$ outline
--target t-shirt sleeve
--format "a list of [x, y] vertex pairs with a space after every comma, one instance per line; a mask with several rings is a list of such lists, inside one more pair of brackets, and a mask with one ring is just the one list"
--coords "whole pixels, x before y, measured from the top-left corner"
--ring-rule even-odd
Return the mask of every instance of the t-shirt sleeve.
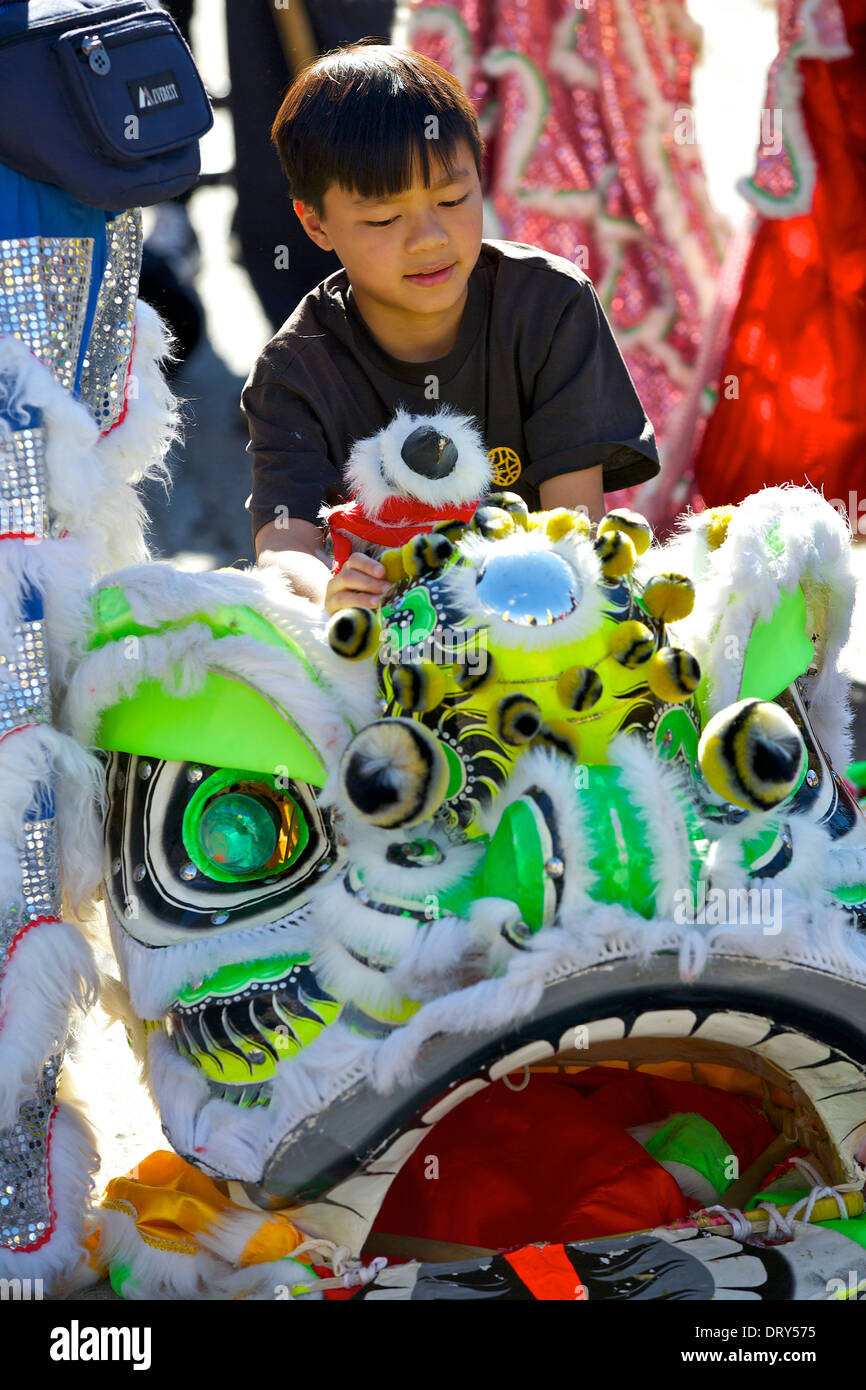
[[528, 418], [523, 422], [529, 465], [524, 471], [523, 480], [536, 487], [551, 477], [603, 464], [606, 492], [643, 482], [660, 472], [653, 428], [645, 413], [591, 281], [577, 282], [552, 336], [548, 352], [535, 379]]
[[261, 527], [278, 519], [300, 519], [318, 524], [318, 512], [325, 498], [326, 489], [339, 483], [339, 474], [330, 459], [321, 422], [303, 396], [278, 379], [260, 379], [255, 371], [242, 392], [241, 404], [247, 419], [250, 438], [246, 451], [252, 455], [252, 492], [248, 503], [254, 536]]

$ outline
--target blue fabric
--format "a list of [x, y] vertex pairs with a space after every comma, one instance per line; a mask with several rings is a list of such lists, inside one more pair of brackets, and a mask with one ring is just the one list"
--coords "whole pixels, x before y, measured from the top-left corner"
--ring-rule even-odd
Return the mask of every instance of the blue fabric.
[[0, 163], [0, 240], [41, 236], [50, 237], [89, 238], [93, 243], [93, 260], [86, 315], [82, 334], [73, 392], [78, 396], [84, 356], [91, 332], [99, 290], [107, 263], [106, 221], [116, 215], [82, 203], [61, 189], [32, 179]]

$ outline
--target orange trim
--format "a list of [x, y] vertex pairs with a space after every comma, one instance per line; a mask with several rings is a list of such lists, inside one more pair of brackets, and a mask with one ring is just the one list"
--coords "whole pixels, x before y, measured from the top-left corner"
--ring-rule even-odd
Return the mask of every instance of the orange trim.
[[538, 1301], [586, 1301], [588, 1297], [586, 1286], [582, 1283], [562, 1245], [536, 1246], [532, 1245], [503, 1256], [515, 1271], [522, 1282]]

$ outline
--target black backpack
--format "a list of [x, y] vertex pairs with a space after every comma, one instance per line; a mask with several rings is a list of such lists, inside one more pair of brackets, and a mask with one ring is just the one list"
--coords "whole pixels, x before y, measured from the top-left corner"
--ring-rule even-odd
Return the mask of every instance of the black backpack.
[[200, 172], [198, 141], [213, 125], [211, 106], [191, 54], [171, 16], [141, 0], [6, 0], [0, 3], [0, 162], [31, 178], [63, 188], [83, 203], [113, 211], [153, 204], [174, 197], [194, 184]]

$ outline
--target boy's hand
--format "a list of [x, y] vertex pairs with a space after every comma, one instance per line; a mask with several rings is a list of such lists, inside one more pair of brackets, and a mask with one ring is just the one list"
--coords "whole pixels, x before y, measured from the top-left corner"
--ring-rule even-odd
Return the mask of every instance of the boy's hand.
[[377, 608], [385, 595], [392, 587], [386, 578], [384, 566], [378, 561], [360, 552], [354, 552], [348, 558], [338, 574], [330, 579], [326, 589], [324, 606], [331, 615], [341, 609], [349, 607]]

